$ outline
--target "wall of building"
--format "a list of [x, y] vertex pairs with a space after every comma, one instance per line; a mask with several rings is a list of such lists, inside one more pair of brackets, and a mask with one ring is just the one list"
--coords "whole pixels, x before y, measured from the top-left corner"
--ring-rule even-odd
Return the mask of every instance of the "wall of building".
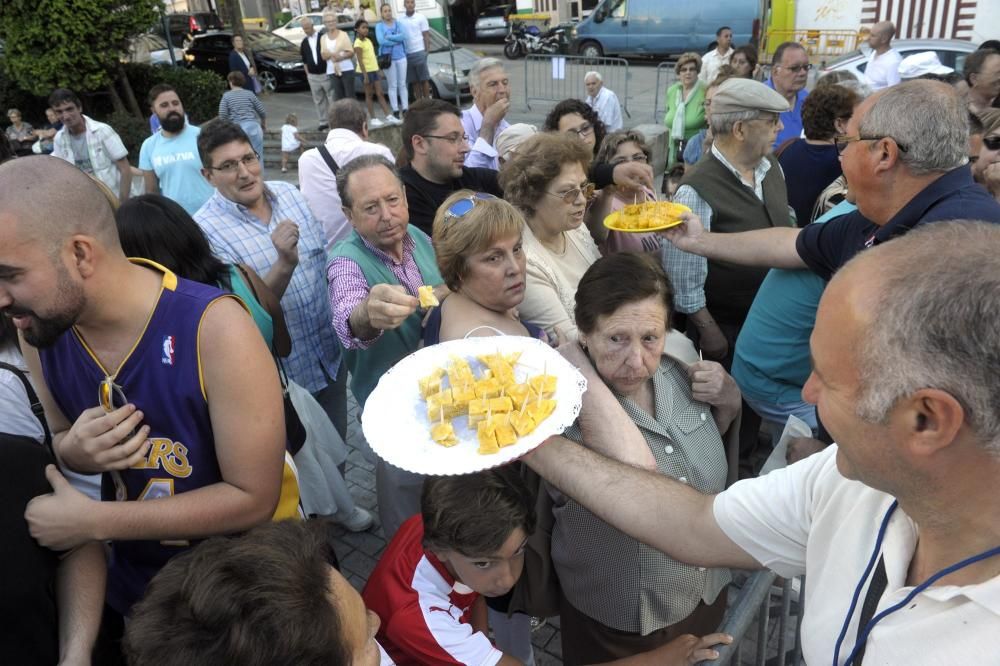
[[797, 0], [795, 7], [795, 25], [797, 29], [850, 30], [889, 19], [897, 26], [897, 38], [963, 39], [978, 42], [991, 38], [1000, 38], [1000, 12], [996, 0]]

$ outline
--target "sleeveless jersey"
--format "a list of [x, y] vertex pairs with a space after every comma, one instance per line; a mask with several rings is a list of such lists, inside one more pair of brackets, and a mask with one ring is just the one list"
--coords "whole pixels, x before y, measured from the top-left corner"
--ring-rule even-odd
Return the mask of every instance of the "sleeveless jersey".
[[[199, 330], [206, 309], [218, 299], [230, 297], [218, 288], [182, 279], [164, 268], [146, 260], [132, 259], [163, 272], [161, 291], [153, 311], [137, 342], [115, 373], [115, 368], [104, 369], [75, 328], [63, 334], [51, 348], [39, 350], [43, 373], [52, 396], [70, 423], [74, 423], [83, 411], [98, 405], [98, 385], [111, 375], [128, 400], [144, 413], [143, 424], [149, 426], [150, 449], [145, 460], [116, 476], [115, 484], [105, 472], [102, 493], [104, 501], [116, 499], [116, 489], [128, 502], [153, 499], [193, 490], [222, 481], [202, 378], [198, 346]], [[109, 566], [107, 602], [123, 615], [142, 595], [148, 582], [170, 558], [192, 546], [190, 541], [114, 541]]]

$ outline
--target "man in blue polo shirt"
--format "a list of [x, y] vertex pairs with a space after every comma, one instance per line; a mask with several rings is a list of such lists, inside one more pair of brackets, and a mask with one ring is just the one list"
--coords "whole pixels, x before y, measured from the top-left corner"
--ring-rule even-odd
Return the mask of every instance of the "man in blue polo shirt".
[[187, 122], [182, 102], [174, 88], [167, 84], [159, 84], [150, 89], [149, 100], [153, 115], [159, 119], [160, 128], [143, 142], [140, 150], [139, 167], [143, 173], [146, 193], [162, 195], [176, 201], [192, 216], [208, 199], [215, 190], [201, 174], [201, 162], [196, 143], [201, 129]]
[[789, 105], [789, 110], [780, 114], [780, 119], [783, 127], [779, 132], [773, 145], [774, 150], [787, 140], [799, 138], [803, 133], [802, 106], [809, 93], [805, 90], [811, 65], [806, 50], [797, 42], [784, 42], [776, 48], [772, 61], [771, 75], [766, 84], [784, 97]]
[[966, 105], [952, 87], [936, 81], [914, 80], [894, 86], [869, 97], [858, 107], [847, 127], [847, 134], [836, 138], [844, 173], [857, 201], [858, 210], [822, 225], [809, 225], [803, 229], [774, 228], [727, 234], [707, 233], [696, 216], [687, 214], [685, 224], [662, 233], [679, 249], [720, 261], [780, 268], [808, 268], [826, 280], [859, 251], [900, 236], [919, 224], [955, 219], [969, 219], [1000, 223], [1000, 206], [983, 187], [973, 181], [967, 158], [968, 124]]

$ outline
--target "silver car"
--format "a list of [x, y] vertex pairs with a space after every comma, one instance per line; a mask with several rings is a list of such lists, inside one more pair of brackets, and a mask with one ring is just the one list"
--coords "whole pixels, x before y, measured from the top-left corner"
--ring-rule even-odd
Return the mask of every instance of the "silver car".
[[[976, 50], [976, 46], [970, 42], [961, 40], [903, 39], [892, 41], [892, 47], [904, 57], [927, 51], [933, 51], [937, 54], [941, 64], [951, 68], [961, 74], [965, 59], [968, 55]], [[821, 76], [833, 71], [844, 70], [850, 71], [861, 81], [865, 81], [864, 72], [867, 66], [870, 53], [870, 48], [865, 44], [861, 49], [853, 51], [834, 60], [820, 69], [817, 76]]]
[[475, 24], [475, 37], [480, 40], [499, 39], [504, 39], [508, 32], [508, 18], [513, 9], [513, 5], [507, 4], [488, 7], [481, 12]]

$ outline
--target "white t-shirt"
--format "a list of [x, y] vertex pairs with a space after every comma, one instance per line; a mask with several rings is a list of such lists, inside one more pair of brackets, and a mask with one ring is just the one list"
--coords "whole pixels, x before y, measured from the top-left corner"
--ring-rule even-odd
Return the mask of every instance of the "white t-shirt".
[[879, 90], [899, 83], [901, 79], [899, 72], [899, 66], [902, 60], [901, 54], [893, 48], [881, 55], [876, 55], [873, 50], [865, 71], [865, 76], [872, 90]]
[[[837, 446], [833, 445], [799, 463], [757, 478], [742, 481], [715, 497], [714, 517], [725, 534], [758, 561], [786, 578], [806, 573], [808, 590], [802, 626], [803, 657], [808, 664], [829, 664], [857, 585], [871, 557], [881, 521], [893, 501], [892, 496], [841, 476], [836, 466]], [[867, 642], [864, 664], [920, 666], [938, 666], [942, 664], [1000, 664], [1000, 652], [996, 637], [1000, 635], [1000, 576], [984, 583], [967, 586], [933, 586], [916, 596], [907, 606], [885, 617], [875, 626]], [[913, 589], [904, 582], [917, 543], [918, 527], [901, 509], [897, 509], [889, 522], [882, 548], [888, 582], [876, 613], [898, 603]], [[840, 654], [842, 665], [854, 646], [866, 584], [847, 630]]]
[[408, 54], [424, 51], [425, 47], [423, 33], [429, 31], [429, 25], [427, 19], [422, 14], [415, 12], [412, 17], [408, 16], [404, 13], [397, 17], [398, 22], [402, 27], [405, 39], [404, 45], [406, 54]]
[[284, 152], [292, 152], [298, 150], [302, 144], [295, 136], [298, 131], [298, 127], [288, 124], [284, 124], [281, 129], [281, 150]]

